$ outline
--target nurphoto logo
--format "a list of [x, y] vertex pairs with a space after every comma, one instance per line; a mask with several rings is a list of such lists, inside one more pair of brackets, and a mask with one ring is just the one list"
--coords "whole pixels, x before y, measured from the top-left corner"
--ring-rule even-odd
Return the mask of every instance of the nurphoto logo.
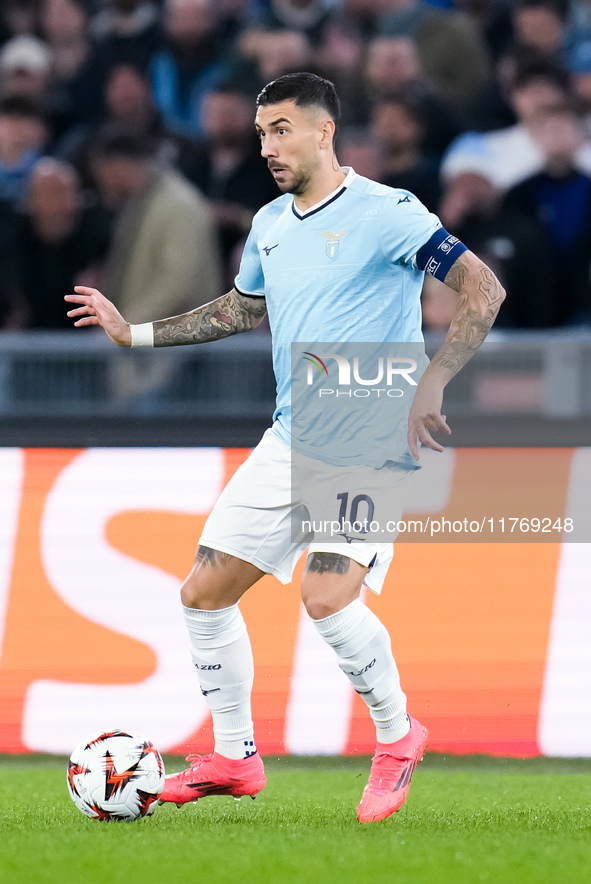
[[[331, 366], [332, 376], [326, 364], [326, 360], [335, 360], [337, 369], [336, 382], [337, 387], [346, 389], [322, 388], [318, 392], [318, 396], [354, 396], [358, 398], [366, 398], [375, 393], [378, 397], [383, 393], [390, 398], [398, 398], [404, 395], [404, 390], [393, 386], [403, 380], [410, 386], [417, 386], [417, 381], [411, 376], [417, 370], [417, 361], [411, 358], [396, 356], [378, 357], [373, 377], [365, 378], [361, 377], [358, 357], [353, 357], [351, 361], [343, 355], [331, 353], [316, 354], [305, 351], [302, 357], [308, 362], [307, 371], [307, 386], [313, 386], [315, 379], [315, 368], [322, 376], [334, 378], [334, 366]], [[353, 390], [351, 377], [359, 387]], [[385, 382], [384, 388], [376, 386]]]

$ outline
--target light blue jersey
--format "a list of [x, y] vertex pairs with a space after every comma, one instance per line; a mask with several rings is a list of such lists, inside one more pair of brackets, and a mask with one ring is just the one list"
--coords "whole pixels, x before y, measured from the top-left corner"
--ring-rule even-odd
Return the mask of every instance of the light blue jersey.
[[430, 252], [417, 264], [416, 255], [441, 228], [443, 238], [454, 242], [441, 245], [442, 251], [450, 251], [459, 242], [442, 230], [440, 220], [428, 211], [411, 193], [376, 183], [349, 170], [344, 183], [324, 200], [304, 213], [297, 212], [292, 194], [285, 194], [264, 207], [256, 214], [244, 251], [235, 286], [243, 294], [265, 297], [272, 336], [274, 370], [277, 382], [277, 403], [274, 417], [275, 429], [286, 442], [291, 443], [291, 346], [293, 342], [422, 342], [420, 298], [426, 263], [434, 263]]

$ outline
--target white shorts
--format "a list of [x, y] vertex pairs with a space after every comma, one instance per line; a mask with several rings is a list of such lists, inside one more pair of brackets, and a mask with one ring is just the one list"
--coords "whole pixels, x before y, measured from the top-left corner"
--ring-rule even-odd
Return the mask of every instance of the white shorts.
[[[380, 593], [393, 553], [393, 543], [352, 541], [341, 535], [315, 542], [313, 533], [294, 542], [293, 535], [294, 511], [314, 512], [314, 501], [293, 500], [291, 449], [270, 427], [247, 459], [236, 472], [220, 496], [207, 520], [199, 543], [249, 562], [261, 570], [276, 577], [285, 585], [291, 581], [296, 563], [306, 549], [310, 552], [338, 552], [370, 568], [363, 582], [376, 594]], [[401, 489], [412, 472], [401, 468], [396, 473]], [[402, 510], [402, 493], [398, 509]]]

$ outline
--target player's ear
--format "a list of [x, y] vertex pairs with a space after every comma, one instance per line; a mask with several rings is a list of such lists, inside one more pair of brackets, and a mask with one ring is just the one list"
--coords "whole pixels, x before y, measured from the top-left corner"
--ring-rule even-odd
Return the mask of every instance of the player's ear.
[[320, 125], [320, 145], [321, 149], [325, 149], [332, 148], [334, 140], [335, 131], [336, 127], [334, 121], [330, 119], [324, 119]]

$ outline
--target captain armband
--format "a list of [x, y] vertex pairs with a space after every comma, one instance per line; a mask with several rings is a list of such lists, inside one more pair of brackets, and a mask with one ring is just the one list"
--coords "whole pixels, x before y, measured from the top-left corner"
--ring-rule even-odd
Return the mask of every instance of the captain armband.
[[130, 324], [131, 342], [131, 348], [146, 347], [154, 347], [154, 330], [152, 321], [147, 323], [137, 324]]
[[416, 255], [416, 262], [419, 269], [433, 276], [443, 283], [449, 271], [459, 256], [469, 249], [458, 238], [449, 234], [442, 226], [431, 237], [420, 249]]

